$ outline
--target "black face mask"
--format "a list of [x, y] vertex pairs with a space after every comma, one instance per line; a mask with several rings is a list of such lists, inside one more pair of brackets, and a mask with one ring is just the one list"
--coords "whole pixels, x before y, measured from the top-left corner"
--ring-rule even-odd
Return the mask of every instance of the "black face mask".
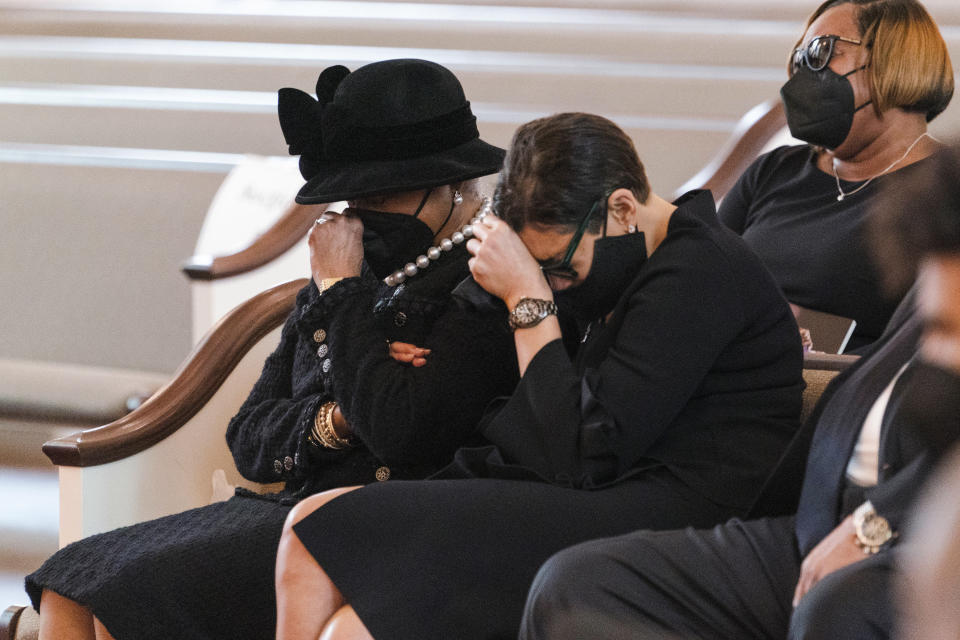
[[[364, 249], [364, 259], [376, 277], [382, 279], [413, 261], [433, 244], [435, 234], [430, 227], [418, 219], [433, 190], [429, 188], [425, 192], [418, 206], [412, 215], [355, 208], [351, 210], [361, 219], [364, 226], [362, 241]], [[441, 228], [445, 226], [453, 211], [453, 202]]]
[[907, 425], [926, 425], [922, 430], [928, 433], [939, 433], [946, 434], [952, 432], [950, 425], [956, 426], [960, 420], [960, 374], [919, 360], [905, 371], [904, 375], [910, 374], [910, 378], [904, 382], [904, 387], [897, 412], [897, 420]]
[[647, 258], [645, 238], [642, 232], [610, 237], [603, 237], [596, 240], [590, 269], [585, 279], [577, 285], [554, 293], [555, 301], [561, 311], [584, 321], [591, 321], [604, 316], [614, 308], [629, 284], [637, 276], [637, 271]]
[[384, 278], [425, 252], [433, 244], [434, 234], [432, 229], [414, 215], [391, 213], [360, 209], [351, 209], [361, 220], [364, 226], [362, 241], [365, 260], [377, 278]]
[[853, 87], [847, 77], [866, 67], [861, 67], [843, 75], [838, 74], [827, 67], [820, 71], [814, 71], [801, 66], [782, 87], [780, 92], [785, 108], [788, 127], [793, 137], [815, 146], [834, 149], [841, 145], [849, 134], [855, 113], [872, 102], [869, 101], [859, 107], [855, 107]]

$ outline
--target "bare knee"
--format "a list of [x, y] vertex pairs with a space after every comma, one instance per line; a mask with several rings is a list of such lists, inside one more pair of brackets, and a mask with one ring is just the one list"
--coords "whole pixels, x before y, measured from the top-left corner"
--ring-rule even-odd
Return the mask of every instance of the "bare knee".
[[326, 625], [319, 640], [373, 640], [372, 636], [351, 606], [347, 605], [339, 608]]
[[41, 596], [40, 613], [39, 638], [43, 640], [69, 637], [79, 640], [94, 640], [95, 636], [93, 615], [90, 610], [75, 601], [45, 588]]

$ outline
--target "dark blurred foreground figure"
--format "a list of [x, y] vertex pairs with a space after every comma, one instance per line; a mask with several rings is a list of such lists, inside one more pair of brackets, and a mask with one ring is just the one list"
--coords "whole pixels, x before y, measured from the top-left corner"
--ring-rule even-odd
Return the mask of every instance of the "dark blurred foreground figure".
[[[307, 181], [296, 200], [304, 205], [347, 200], [351, 206], [343, 214], [325, 213], [309, 234], [312, 280], [300, 292], [276, 350], [267, 360], [260, 378], [226, 431], [238, 470], [251, 481], [286, 483], [283, 492], [263, 497], [246, 492], [222, 502], [98, 535], [65, 547], [27, 579], [27, 589], [40, 614], [42, 639], [118, 638], [122, 640], [272, 638], [275, 626], [274, 564], [277, 545], [287, 513], [299, 499], [329, 487], [426, 476], [448, 463], [459, 446], [472, 441], [483, 408], [492, 397], [511, 392], [518, 376], [504, 309], [477, 305], [452, 292], [469, 273], [463, 230], [484, 204], [475, 178], [499, 171], [504, 151], [479, 140], [475, 120], [457, 79], [446, 68], [422, 60], [393, 60], [370, 64], [352, 73], [340, 66], [326, 68], [317, 83], [318, 100], [294, 88], [279, 91], [279, 116], [284, 135]], [[430, 343], [432, 352], [406, 350], [400, 343]]]
[[577, 546], [553, 557], [542, 568], [528, 598], [521, 639], [550, 639], [643, 637], [860, 639], [893, 637], [901, 604], [895, 593], [901, 567], [912, 586], [906, 638], [956, 638], [960, 557], [957, 552], [957, 493], [940, 503], [949, 507], [947, 518], [927, 518], [911, 528], [905, 527], [923, 485], [941, 455], [960, 439], [960, 147], [941, 153], [912, 190], [888, 192], [871, 223], [877, 256], [893, 287], [910, 282], [920, 265], [918, 282], [902, 304], [885, 334], [860, 361], [835, 379], [768, 486], [769, 497], [792, 482], [793, 460], [801, 457], [813, 432], [799, 507], [794, 514], [776, 518], [730, 521], [714, 528], [657, 532], [645, 531]]
[[[524, 124], [516, 133], [497, 190], [497, 211], [473, 230], [471, 271], [478, 284], [509, 307], [522, 379], [516, 391], [487, 416], [479, 429], [496, 447], [459, 451], [455, 464], [427, 481], [384, 484], [308, 498], [292, 511], [278, 554], [278, 637], [284, 640], [375, 636], [378, 640], [438, 638], [515, 638], [526, 594], [537, 568], [551, 553], [577, 542], [642, 527], [671, 528], [688, 524], [710, 525], [751, 508], [758, 489], [795, 432], [801, 399], [801, 347], [794, 318], [776, 284], [742, 239], [718, 223], [710, 192], [689, 193], [672, 204], [652, 193], [631, 140], [609, 120], [587, 114], [562, 114]], [[578, 325], [561, 334], [557, 312]]]
[[[895, 195], [901, 203], [896, 215], [886, 213], [878, 220], [877, 236], [891, 265], [902, 266], [891, 270], [891, 286], [896, 286], [918, 273], [918, 305], [925, 324], [920, 350], [923, 359], [947, 372], [939, 386], [926, 389], [926, 412], [947, 424], [960, 422], [960, 411], [950, 397], [960, 397], [960, 144], [956, 144], [917, 189]], [[898, 568], [902, 573], [901, 589], [903, 616], [900, 637], [906, 640], [954, 640], [960, 637], [960, 447], [955, 446], [952, 455], [944, 459], [938, 472], [930, 480], [898, 559]]]
[[[822, 4], [811, 16], [788, 65], [790, 77], [781, 90], [791, 135], [809, 144], [778, 148], [762, 156], [747, 170], [721, 204], [718, 212], [724, 223], [742, 236], [770, 269], [790, 303], [855, 320], [858, 324], [846, 350], [859, 352], [880, 336], [900, 298], [883, 295], [878, 269], [870, 258], [865, 231], [869, 212], [882, 204], [877, 197], [885, 190], [905, 189], [928, 169], [929, 159], [942, 146], [927, 133], [927, 124], [948, 106], [954, 91], [954, 76], [946, 44], [932, 19], [920, 3], [913, 0], [831, 0]], [[819, 349], [814, 334], [813, 349]]]

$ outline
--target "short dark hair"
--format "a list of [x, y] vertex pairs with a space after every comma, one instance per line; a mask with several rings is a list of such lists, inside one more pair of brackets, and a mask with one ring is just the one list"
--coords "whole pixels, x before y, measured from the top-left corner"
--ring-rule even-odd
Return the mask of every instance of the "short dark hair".
[[[869, 75], [874, 108], [878, 115], [891, 108], [901, 108], [907, 111], [923, 113], [928, 123], [944, 110], [951, 100], [954, 90], [954, 76], [947, 46], [935, 22], [921, 3], [915, 0], [826, 0], [808, 18], [805, 30], [826, 11], [844, 4], [856, 5], [858, 29], [864, 45], [870, 51]], [[798, 41], [797, 46], [804, 44]]]
[[960, 140], [928, 159], [929, 165], [923, 173], [917, 173], [907, 188], [885, 189], [871, 214], [868, 230], [874, 254], [889, 293], [901, 293], [912, 284], [917, 274], [919, 264], [927, 255], [960, 253]]
[[[650, 187], [632, 141], [615, 123], [600, 116], [583, 113], [562, 113], [526, 123], [517, 130], [508, 151], [494, 196], [494, 211], [518, 232], [528, 224], [575, 229], [592, 205], [607, 192], [616, 188], [628, 188], [640, 203], [645, 203], [650, 196]], [[597, 215], [587, 227], [592, 232], [598, 231], [604, 217]]]

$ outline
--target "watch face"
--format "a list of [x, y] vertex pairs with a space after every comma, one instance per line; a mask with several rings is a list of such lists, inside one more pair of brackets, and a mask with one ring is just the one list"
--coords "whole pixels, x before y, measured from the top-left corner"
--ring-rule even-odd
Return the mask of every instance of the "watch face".
[[542, 312], [540, 306], [532, 299], [525, 299], [520, 301], [514, 310], [513, 314], [518, 325], [523, 326], [534, 322], [542, 317]]
[[861, 528], [862, 536], [868, 544], [875, 545], [881, 545], [891, 538], [891, 532], [887, 519], [877, 516], [875, 517], [866, 519], [863, 523]]

